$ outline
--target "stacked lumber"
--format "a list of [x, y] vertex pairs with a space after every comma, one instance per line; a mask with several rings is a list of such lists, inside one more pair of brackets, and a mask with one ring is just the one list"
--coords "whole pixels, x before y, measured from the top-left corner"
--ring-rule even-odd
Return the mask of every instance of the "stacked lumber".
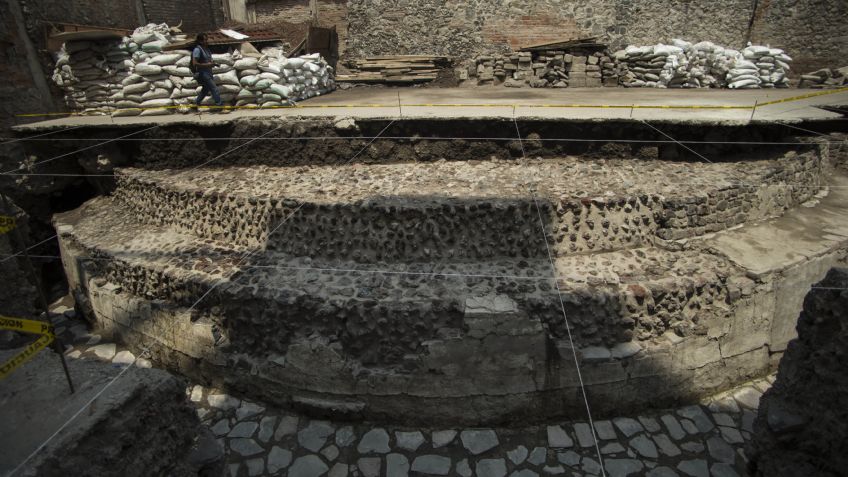
[[336, 82], [390, 83], [407, 84], [432, 81], [436, 79], [440, 69], [448, 65], [448, 58], [443, 56], [415, 55], [395, 55], [393, 56], [373, 56], [362, 59], [352, 60], [348, 65], [352, 74], [336, 76]]

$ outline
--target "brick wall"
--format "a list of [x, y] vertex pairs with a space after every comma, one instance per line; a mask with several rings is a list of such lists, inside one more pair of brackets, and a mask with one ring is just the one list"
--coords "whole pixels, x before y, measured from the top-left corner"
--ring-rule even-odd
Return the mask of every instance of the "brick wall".
[[[310, 23], [313, 17], [310, 5], [310, 0], [257, 0], [247, 7], [252, 8], [255, 15], [256, 22], [261, 23], [265, 22], [282, 21], [298, 24]], [[329, 28], [335, 26], [339, 36], [339, 51], [341, 55], [344, 51], [348, 33], [348, 0], [319, 0], [317, 4], [318, 20], [318, 26]]]

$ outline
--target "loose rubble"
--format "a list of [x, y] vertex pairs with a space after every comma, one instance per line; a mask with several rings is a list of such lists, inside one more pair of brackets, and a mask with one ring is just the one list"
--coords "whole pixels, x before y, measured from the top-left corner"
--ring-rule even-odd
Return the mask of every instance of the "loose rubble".
[[848, 85], [848, 66], [837, 69], [833, 69], [825, 68], [801, 75], [801, 81], [798, 87], [813, 88], [839, 88]]
[[[77, 41], [66, 43], [58, 53], [53, 80], [64, 92], [67, 105], [72, 111], [103, 114], [110, 113], [115, 116], [160, 115], [189, 112], [199, 92], [200, 88], [190, 69], [191, 50], [167, 50], [171, 43], [186, 40], [185, 35], [173, 34], [167, 24], [150, 24], [136, 29], [131, 36], [111, 42]], [[267, 47], [259, 51], [248, 45], [224, 53], [213, 54], [213, 77], [224, 103], [241, 107], [277, 107], [332, 91], [335, 87], [334, 70], [317, 54], [286, 58], [282, 50], [276, 47]], [[212, 96], [207, 96], [202, 105], [213, 105]]]

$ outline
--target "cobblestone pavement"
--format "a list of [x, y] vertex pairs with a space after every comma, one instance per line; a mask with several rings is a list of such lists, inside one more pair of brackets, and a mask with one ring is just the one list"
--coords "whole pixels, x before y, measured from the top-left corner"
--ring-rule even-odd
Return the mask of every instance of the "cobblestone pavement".
[[[497, 477], [570, 476], [602, 475], [590, 425], [586, 422], [554, 422], [518, 428], [416, 428], [316, 420], [231, 396], [221, 391], [190, 384], [186, 391], [190, 400], [196, 404], [199, 417], [211, 430], [226, 451], [229, 475], [237, 477], [255, 476], [328, 477], [357, 476], [367, 477], [386, 476], [390, 477], [434, 475]], [[697, 404], [673, 409], [595, 421], [594, 426], [606, 474], [612, 477], [629, 475], [715, 477], [745, 476], [746, 457], [743, 448], [750, 435], [760, 397], [774, 379], [770, 377], [750, 383]], [[67, 357], [81, 359], [102, 359], [121, 367], [133, 363], [141, 367], [151, 366], [151, 362], [89, 333], [82, 322], [74, 319], [72, 310], [67, 310], [56, 320], [57, 332], [65, 338]]]

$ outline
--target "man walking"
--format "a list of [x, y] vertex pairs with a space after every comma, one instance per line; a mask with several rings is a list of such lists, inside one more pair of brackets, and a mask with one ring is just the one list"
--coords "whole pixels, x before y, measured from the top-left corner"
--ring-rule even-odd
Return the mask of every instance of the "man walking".
[[214, 64], [211, 52], [208, 48], [206, 35], [202, 33], [197, 35], [196, 42], [196, 46], [193, 50], [191, 64], [194, 77], [201, 86], [201, 90], [196, 100], [196, 106], [200, 106], [203, 100], [210, 92], [217, 108], [223, 112], [222, 108], [223, 104], [213, 78], [212, 71]]

